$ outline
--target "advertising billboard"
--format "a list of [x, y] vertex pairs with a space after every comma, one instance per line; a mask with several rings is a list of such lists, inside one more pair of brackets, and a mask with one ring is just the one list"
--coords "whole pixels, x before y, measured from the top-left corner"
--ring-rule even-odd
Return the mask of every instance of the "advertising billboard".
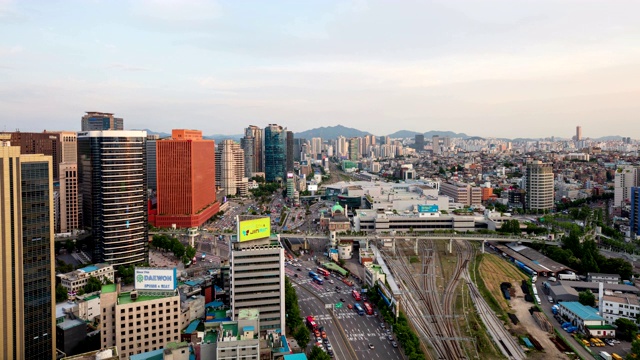
[[307, 188], [308, 191], [316, 191], [318, 190], [318, 186], [316, 185], [308, 185]]
[[171, 291], [177, 289], [177, 272], [176, 268], [135, 268], [135, 290], [154, 290]]
[[270, 219], [268, 216], [263, 218], [240, 221], [239, 226], [239, 235], [238, 233], [239, 242], [241, 242], [258, 239], [269, 237], [271, 232], [270, 229]]
[[432, 213], [440, 211], [438, 205], [418, 205], [418, 212], [423, 213], [427, 213], [425, 212]]

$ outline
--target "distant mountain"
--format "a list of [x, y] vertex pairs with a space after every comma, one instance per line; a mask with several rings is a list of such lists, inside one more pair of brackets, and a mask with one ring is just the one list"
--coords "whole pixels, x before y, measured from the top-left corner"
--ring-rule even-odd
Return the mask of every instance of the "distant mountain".
[[406, 130], [401, 130], [399, 131], [398, 131], [388, 135], [391, 138], [414, 138], [415, 136], [416, 135], [421, 133], [419, 132], [412, 131]]
[[607, 136], [596, 138], [593, 140], [600, 141], [617, 141], [622, 140], [623, 137], [619, 136], [615, 135], [617, 136]]
[[476, 136], [471, 137], [465, 139], [467, 140], [485, 140], [484, 138]]
[[354, 128], [350, 128], [340, 125], [336, 125], [338, 126], [322, 127], [308, 130], [294, 134], [294, 138], [303, 138], [309, 140], [315, 137], [319, 137], [323, 139], [334, 139], [339, 136], [343, 136], [348, 138], [353, 137], [360, 137], [371, 134]]
[[440, 137], [461, 138], [468, 138], [469, 136], [464, 133], [457, 133], [450, 131], [429, 131], [424, 133], [425, 138], [429, 138], [436, 135]]
[[[204, 139], [213, 140], [217, 143], [227, 139], [231, 139], [235, 141], [239, 142], [243, 136], [242, 134], [228, 135], [215, 134], [213, 135], [207, 135], [203, 136]], [[132, 129], [135, 130], [141, 130], [146, 131], [148, 135], [157, 135], [161, 138], [171, 138], [171, 134], [163, 132], [158, 132], [148, 129]]]

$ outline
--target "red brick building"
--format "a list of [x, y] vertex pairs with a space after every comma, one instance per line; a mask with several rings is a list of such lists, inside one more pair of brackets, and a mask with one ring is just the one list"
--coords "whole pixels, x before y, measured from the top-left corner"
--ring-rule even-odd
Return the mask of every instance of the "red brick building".
[[150, 212], [149, 221], [153, 226], [166, 228], [174, 225], [179, 228], [199, 227], [219, 211], [220, 204], [216, 201], [215, 170], [215, 145], [213, 140], [206, 140], [202, 138], [202, 131], [196, 130], [173, 129], [172, 134], [172, 139], [158, 140], [156, 144], [157, 184], [157, 208], [155, 212]]

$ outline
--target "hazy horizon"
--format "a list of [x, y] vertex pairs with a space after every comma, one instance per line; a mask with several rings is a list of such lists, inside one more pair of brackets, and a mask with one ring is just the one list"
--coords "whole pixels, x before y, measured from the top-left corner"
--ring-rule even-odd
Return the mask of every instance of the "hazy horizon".
[[280, 124], [295, 132], [337, 124], [382, 135], [402, 130], [425, 132], [432, 130], [460, 132], [481, 137], [571, 138], [580, 124], [585, 138], [619, 135], [640, 139], [640, 103], [640, 23], [636, 19], [640, 3], [592, 1], [408, 1], [399, 3], [387, 1], [201, 1], [197, 0], [71, 1], [64, 2], [0, 0], [0, 131], [80, 130], [80, 119], [86, 110], [109, 112], [125, 119], [125, 129], [146, 128], [167, 133], [173, 128], [201, 129], [204, 134], [237, 135], [248, 125]]

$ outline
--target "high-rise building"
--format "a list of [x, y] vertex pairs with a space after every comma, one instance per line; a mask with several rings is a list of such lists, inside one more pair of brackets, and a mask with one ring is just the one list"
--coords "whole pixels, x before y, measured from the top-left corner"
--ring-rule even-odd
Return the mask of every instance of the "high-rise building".
[[10, 135], [9, 140], [12, 146], [19, 146], [22, 154], [42, 154], [52, 156], [53, 162], [53, 170], [54, 180], [57, 180], [59, 175], [59, 163], [64, 162], [77, 162], [77, 140], [76, 133], [66, 131], [52, 132], [46, 131], [44, 132], [5, 132], [0, 134], [5, 135]]
[[[93, 256], [94, 263], [106, 262], [115, 266], [133, 264], [148, 263], [147, 193], [146, 160], [146, 131], [109, 131], [91, 131], [78, 133], [78, 177], [79, 189], [82, 199], [83, 226], [91, 230], [96, 244]], [[185, 174], [179, 174], [183, 180]]]
[[146, 144], [146, 164], [147, 168], [146, 172], [147, 176], [147, 188], [153, 190], [153, 191], [157, 190], [157, 168], [156, 145], [158, 138], [159, 140], [159, 135], [153, 134], [148, 134]]
[[264, 152], [265, 160], [264, 165], [265, 179], [267, 182], [280, 181], [284, 181], [286, 173], [286, 129], [281, 126], [274, 124], [270, 124], [265, 128], [264, 135]]
[[318, 159], [318, 155], [321, 153], [322, 149], [322, 138], [318, 137], [315, 137], [311, 139], [311, 151], [312, 157], [314, 160]]
[[240, 141], [240, 145], [243, 150], [244, 154], [244, 162], [245, 176], [250, 179], [253, 175], [255, 166], [254, 157], [254, 137], [243, 137]]
[[343, 136], [339, 136], [337, 139], [336, 144], [337, 157], [342, 158], [347, 158], [349, 154], [349, 144], [347, 139]]
[[433, 135], [432, 138], [432, 145], [433, 153], [434, 155], [439, 154], [440, 154], [440, 140], [438, 135]]
[[[248, 159], [253, 159], [252, 163], [248, 162], [246, 167], [247, 177], [250, 177], [252, 173], [261, 172], [265, 172], [264, 165], [264, 151], [263, 130], [257, 126], [251, 125], [245, 129], [245, 136], [241, 141], [241, 145]], [[252, 145], [252, 151], [248, 148]]]
[[617, 207], [623, 206], [624, 203], [630, 199], [631, 192], [631, 188], [639, 185], [639, 178], [640, 168], [629, 165], [621, 166], [616, 169], [614, 181], [614, 206]]
[[81, 118], [81, 127], [82, 131], [91, 131], [114, 130], [124, 130], [123, 119], [114, 117], [114, 114], [110, 113], [97, 112], [93, 111], [89, 111]]
[[416, 134], [415, 137], [415, 150], [419, 152], [424, 150], [425, 143], [424, 142], [424, 134]]
[[553, 209], [554, 203], [554, 176], [552, 167], [548, 164], [543, 163], [540, 161], [531, 161], [526, 164], [524, 177], [523, 178], [523, 188], [526, 192], [526, 196], [525, 205], [528, 210], [549, 210]]
[[298, 161], [298, 162], [302, 160], [302, 145], [306, 143], [306, 139], [298, 138], [294, 138], [293, 143], [294, 141], [293, 152], [294, 161]]
[[631, 187], [631, 203], [630, 220], [631, 234], [638, 236], [640, 236], [640, 187]]
[[359, 138], [350, 138], [348, 143], [349, 153], [349, 159], [353, 161], [357, 161], [360, 157], [359, 142]]
[[202, 225], [219, 211], [219, 204], [216, 200], [215, 163], [215, 144], [213, 140], [206, 140], [202, 138], [202, 132], [198, 130], [173, 129], [171, 139], [157, 141], [156, 155], [157, 159], [157, 213], [154, 227], [171, 227], [174, 223], [176, 227], [182, 228], [197, 227]]
[[21, 155], [19, 146], [11, 146], [7, 143], [0, 143], [0, 220], [0, 275], [0, 303], [3, 307], [0, 311], [0, 359], [54, 359], [56, 354], [55, 309], [54, 287], [55, 279], [53, 249], [53, 164], [51, 156], [27, 154]]
[[280, 242], [279, 236], [271, 237], [270, 230], [270, 218], [251, 216], [237, 216], [237, 241], [231, 243], [230, 262], [230, 274], [231, 306], [234, 319], [238, 319], [240, 312], [244, 309], [259, 309], [260, 331], [280, 329], [285, 336], [284, 255], [284, 249]]
[[577, 126], [576, 129], [576, 141], [581, 141], [582, 139], [582, 131], [581, 126]]
[[292, 131], [287, 131], [286, 134], [286, 172], [293, 172], [294, 170], [294, 135]]
[[240, 145], [229, 139], [227, 139], [218, 144], [218, 147], [215, 155], [216, 159], [216, 180], [217, 186], [223, 190], [225, 195], [235, 195], [246, 196], [248, 189], [248, 183], [245, 176], [245, 165], [244, 152]]
[[59, 189], [60, 197], [59, 214], [60, 218], [59, 225], [59, 232], [64, 233], [70, 232], [81, 228], [80, 218], [82, 205], [79, 196], [77, 166], [76, 160], [73, 162], [64, 162], [59, 165]]

